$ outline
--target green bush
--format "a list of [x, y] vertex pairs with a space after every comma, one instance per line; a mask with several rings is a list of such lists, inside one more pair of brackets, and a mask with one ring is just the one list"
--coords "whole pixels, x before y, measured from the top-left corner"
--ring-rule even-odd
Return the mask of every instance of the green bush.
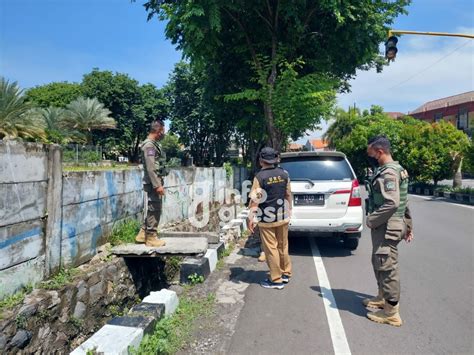
[[135, 243], [135, 238], [138, 233], [140, 229], [140, 225], [139, 221], [130, 219], [119, 223], [114, 227], [112, 232], [108, 238], [108, 242], [113, 246], [126, 243]]

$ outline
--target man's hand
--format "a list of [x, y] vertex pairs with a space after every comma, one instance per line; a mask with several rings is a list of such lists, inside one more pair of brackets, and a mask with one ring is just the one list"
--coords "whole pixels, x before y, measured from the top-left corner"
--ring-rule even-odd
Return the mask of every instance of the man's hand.
[[163, 196], [165, 193], [165, 191], [163, 186], [160, 186], [155, 189], [156, 193], [160, 196]]
[[252, 234], [254, 233], [255, 226], [255, 222], [253, 220], [253, 216], [251, 220], [250, 216], [248, 219], [247, 217], [247, 227]]
[[407, 232], [404, 238], [407, 243], [410, 243], [414, 238], [413, 232], [411, 231], [407, 231]]

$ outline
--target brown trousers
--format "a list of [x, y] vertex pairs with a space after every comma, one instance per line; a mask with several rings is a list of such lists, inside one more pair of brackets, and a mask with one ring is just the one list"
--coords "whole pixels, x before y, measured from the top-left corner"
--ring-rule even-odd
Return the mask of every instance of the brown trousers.
[[292, 273], [292, 266], [288, 251], [288, 223], [279, 226], [271, 227], [265, 226], [265, 223], [258, 223], [262, 244], [262, 248], [266, 257], [267, 264], [270, 270], [270, 278], [272, 282], [282, 282], [281, 276], [284, 275], [291, 277]]
[[400, 277], [398, 259], [398, 245], [402, 239], [406, 232], [406, 222], [401, 218], [391, 218], [388, 223], [371, 230], [372, 244], [373, 248], [372, 253], [372, 263], [379, 290], [381, 291], [385, 300], [393, 302], [399, 302], [400, 296]]
[[162, 197], [156, 193], [156, 192], [152, 187], [152, 185], [144, 185], [144, 190], [147, 195], [147, 213], [144, 222], [143, 229], [148, 232], [152, 232], [157, 233], [161, 215], [162, 211]]

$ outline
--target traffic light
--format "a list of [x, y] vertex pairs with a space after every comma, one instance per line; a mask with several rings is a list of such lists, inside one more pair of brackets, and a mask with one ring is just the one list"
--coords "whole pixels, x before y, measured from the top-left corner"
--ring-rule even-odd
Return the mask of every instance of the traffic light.
[[386, 42], [385, 43], [385, 57], [389, 62], [394, 60], [396, 56], [398, 50], [396, 46], [399, 39], [395, 36], [390, 36]]

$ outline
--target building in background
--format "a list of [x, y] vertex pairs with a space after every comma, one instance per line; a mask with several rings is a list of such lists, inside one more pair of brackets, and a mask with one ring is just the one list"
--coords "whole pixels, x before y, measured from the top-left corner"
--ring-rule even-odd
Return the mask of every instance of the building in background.
[[316, 139], [309, 139], [304, 146], [304, 150], [309, 151], [324, 151], [329, 150], [328, 142], [320, 138]]
[[290, 143], [287, 148], [287, 152], [292, 152], [303, 151], [304, 149], [304, 145], [296, 143]]
[[405, 114], [401, 112], [384, 112], [385, 114], [394, 119], [398, 119], [406, 115], [407, 114]]
[[415, 118], [429, 122], [437, 122], [441, 120], [449, 121], [459, 129], [462, 130], [471, 136], [474, 128], [474, 91], [470, 91], [468, 92], [448, 97], [427, 102], [413, 111], [409, 112], [409, 115]]

